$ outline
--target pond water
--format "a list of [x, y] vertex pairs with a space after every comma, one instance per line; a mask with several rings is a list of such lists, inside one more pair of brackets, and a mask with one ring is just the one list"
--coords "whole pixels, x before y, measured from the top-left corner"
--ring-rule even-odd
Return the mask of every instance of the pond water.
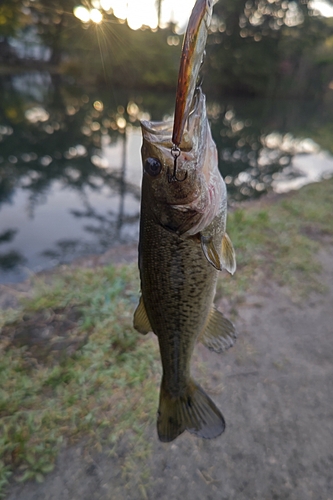
[[[140, 197], [141, 162], [140, 157], [141, 137], [139, 119], [161, 120], [172, 115], [174, 106], [174, 95], [137, 92], [125, 93], [107, 88], [101, 89], [82, 87], [73, 80], [48, 73], [32, 72], [25, 74], [3, 76], [0, 80], [0, 283], [21, 281], [32, 273], [92, 253], [102, 253], [112, 246], [137, 241]], [[228, 186], [229, 200], [242, 200], [260, 196], [271, 189], [280, 192], [296, 189], [309, 182], [314, 182], [333, 175], [333, 158], [329, 150], [333, 140], [333, 104], [291, 101], [287, 102], [255, 99], [220, 99], [208, 97], [208, 109], [213, 135], [219, 151], [219, 166]]]

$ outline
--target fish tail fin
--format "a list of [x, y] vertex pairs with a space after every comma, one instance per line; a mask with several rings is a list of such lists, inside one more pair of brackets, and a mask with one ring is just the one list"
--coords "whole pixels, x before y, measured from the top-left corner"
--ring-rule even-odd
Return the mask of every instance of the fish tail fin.
[[208, 396], [201, 387], [191, 380], [184, 393], [180, 396], [171, 396], [165, 388], [162, 379], [157, 425], [158, 436], [161, 442], [170, 442], [186, 430], [200, 437], [208, 439], [214, 438], [222, 434], [225, 429], [225, 422], [221, 413], [214, 403]]

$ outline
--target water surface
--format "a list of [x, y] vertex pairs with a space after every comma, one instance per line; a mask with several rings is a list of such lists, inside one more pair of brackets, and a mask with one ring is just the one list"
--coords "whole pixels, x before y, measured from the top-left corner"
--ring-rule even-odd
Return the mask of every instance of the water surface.
[[[14, 75], [0, 78], [0, 283], [20, 281], [30, 274], [83, 255], [103, 252], [112, 246], [137, 241], [140, 197], [141, 161], [140, 157], [141, 137], [139, 119], [161, 120], [171, 116], [174, 108], [174, 95], [132, 92], [127, 94], [111, 89], [92, 89], [81, 87], [71, 79], [39, 72]], [[208, 98], [208, 108], [213, 134], [219, 153], [219, 167], [227, 183], [230, 200], [242, 200], [260, 196], [270, 190], [284, 192], [333, 174], [333, 157], [327, 150], [332, 143], [330, 126], [333, 116], [333, 105], [298, 101], [274, 101], [255, 99], [212, 98]]]

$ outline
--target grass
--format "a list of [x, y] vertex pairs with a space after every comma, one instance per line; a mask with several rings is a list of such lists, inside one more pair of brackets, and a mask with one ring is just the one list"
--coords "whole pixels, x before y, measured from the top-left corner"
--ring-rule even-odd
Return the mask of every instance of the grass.
[[292, 301], [300, 301], [312, 291], [323, 292], [323, 287], [319, 278], [320, 265], [314, 256], [324, 237], [333, 237], [333, 220], [331, 216], [333, 195], [333, 181], [329, 180], [324, 182], [307, 186], [300, 191], [284, 197], [272, 204], [267, 203], [259, 208], [257, 206], [238, 209], [228, 216], [228, 232], [236, 250], [237, 260], [237, 273], [232, 277], [228, 277], [225, 273], [219, 283], [218, 294], [234, 298], [240, 298], [249, 291], [265, 283], [275, 282], [285, 287]]
[[[47, 278], [39, 277], [34, 280], [32, 298], [22, 302], [19, 308], [0, 313], [0, 491], [3, 495], [11, 474], [19, 481], [33, 479], [40, 481], [53, 469], [56, 456], [62, 446], [72, 443], [84, 437], [90, 445], [100, 449], [105, 444], [115, 453], [120, 439], [125, 435], [131, 451], [123, 461], [123, 472], [134, 477], [143, 497], [149, 475], [143, 466], [138, 479], [138, 464], [147, 463], [150, 452], [150, 441], [146, 439], [147, 426], [155, 422], [161, 368], [156, 340], [149, 336], [145, 338], [132, 329], [132, 317], [137, 301], [139, 285], [136, 264], [123, 267], [108, 267], [91, 270], [82, 269], [62, 270]], [[237, 252], [238, 268], [234, 278], [223, 273], [218, 292], [236, 301], [264, 281], [276, 281], [288, 290], [292, 299], [300, 298], [313, 290], [322, 290], [318, 275], [320, 267], [314, 256], [324, 236], [333, 237], [333, 219], [331, 215], [333, 195], [333, 180], [305, 187], [296, 194], [281, 199], [273, 204], [254, 205], [231, 213], [228, 219], [228, 231]], [[59, 334], [53, 334], [51, 343], [62, 342], [62, 326], [74, 310], [77, 317], [68, 334], [66, 348], [59, 357], [56, 350], [46, 351], [44, 357], [27, 342], [17, 342], [17, 335], [36, 320], [39, 331], [47, 332], [49, 327], [58, 324]]]
[[4, 312], [0, 318], [2, 326], [6, 325], [6, 332], [11, 324], [14, 331], [27, 315], [32, 316], [42, 310], [51, 313], [55, 308], [75, 306], [80, 308], [81, 316], [76, 328], [78, 336], [85, 331], [89, 336], [87, 343], [71, 356], [66, 356], [58, 363], [52, 363], [49, 356], [44, 361], [32, 359], [28, 347], [18, 347], [11, 344], [7, 335], [1, 336], [0, 379], [0, 486], [4, 487], [11, 473], [15, 470], [15, 478], [19, 481], [30, 479], [43, 480], [43, 475], [52, 470], [55, 458], [62, 444], [74, 442], [83, 436], [90, 437], [96, 447], [108, 442], [112, 447], [124, 433], [130, 431], [130, 440], [140, 443], [137, 455], [144, 453], [146, 444], [143, 438], [147, 424], [155, 420], [158, 392], [157, 387], [160, 370], [156, 343], [136, 333], [132, 327], [132, 316], [137, 298], [138, 280], [135, 265], [117, 269], [111, 266], [104, 269], [67, 271], [54, 279], [51, 285], [47, 285], [43, 279], [36, 280], [34, 298], [24, 303], [22, 309], [10, 314], [10, 319]]

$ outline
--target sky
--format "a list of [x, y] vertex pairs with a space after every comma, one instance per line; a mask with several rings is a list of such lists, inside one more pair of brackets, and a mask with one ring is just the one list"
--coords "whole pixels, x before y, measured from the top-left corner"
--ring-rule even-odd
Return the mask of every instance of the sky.
[[[138, 29], [144, 24], [156, 29], [157, 25], [157, 19], [156, 0], [91, 0], [91, 4], [95, 9], [108, 11], [111, 7], [116, 17], [127, 20], [128, 25], [133, 29]], [[185, 28], [190, 14], [196, 0], [162, 0], [161, 22], [162, 26], [167, 25], [170, 19], [176, 22], [179, 28]]]
[[333, 6], [328, 4], [328, 3], [323, 0], [316, 0], [312, 2], [311, 1], [311, 6], [316, 9], [325, 17], [333, 17]]
[[[115, 15], [121, 19], [126, 19], [129, 26], [133, 29], [138, 29], [143, 25], [147, 25], [154, 29], [157, 27], [157, 19], [156, 0], [91, 0], [91, 3], [94, 8], [90, 15], [90, 19], [99, 23], [102, 19], [101, 12], [106, 11], [112, 8]], [[184, 31], [192, 9], [196, 0], [162, 0], [161, 25], [166, 26], [171, 19], [177, 24], [180, 31]], [[328, 5], [324, 0], [313, 0], [311, 3], [313, 8], [315, 8], [324, 16], [329, 17], [333, 17], [333, 9], [332, 5]], [[89, 19], [89, 14], [87, 10], [83, 8], [86, 12], [86, 23]]]
[[[156, 0], [127, 0], [127, 21], [130, 27], [134, 29], [144, 24], [151, 26], [152, 28], [157, 27], [157, 21]], [[163, 0], [161, 14], [161, 24], [167, 24], [170, 20], [174, 20], [181, 27], [186, 24], [194, 4], [194, 0]], [[124, 17], [126, 17], [124, 0], [108, 0], [116, 6], [113, 7], [114, 12], [117, 17], [117, 10], [123, 9], [124, 13]], [[120, 7], [116, 7], [117, 4]]]

